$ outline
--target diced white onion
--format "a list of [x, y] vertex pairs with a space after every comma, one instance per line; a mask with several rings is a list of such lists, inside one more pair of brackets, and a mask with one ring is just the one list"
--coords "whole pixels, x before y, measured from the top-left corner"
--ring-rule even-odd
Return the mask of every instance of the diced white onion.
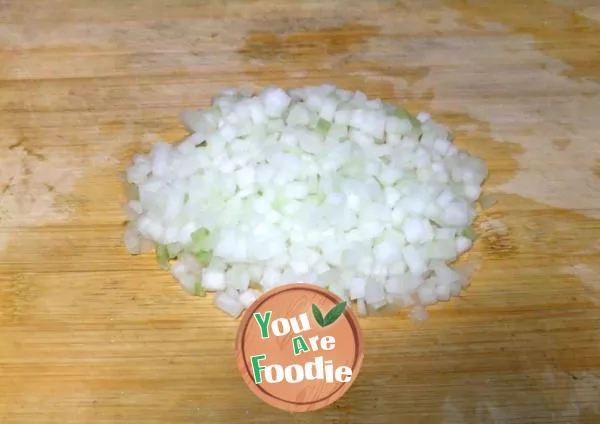
[[237, 299], [224, 292], [220, 292], [215, 295], [214, 299], [214, 303], [217, 307], [225, 312], [236, 319], [241, 313], [244, 309], [244, 305]]
[[360, 316], [384, 306], [410, 308], [415, 319], [426, 316], [425, 306], [455, 297], [468, 285], [470, 272], [457, 271], [448, 265], [473, 246], [471, 225], [476, 217], [475, 203], [479, 200], [483, 209], [493, 201], [479, 198], [488, 170], [482, 160], [456, 148], [448, 131], [423, 111], [415, 117], [379, 99], [369, 99], [365, 93], [340, 90], [331, 85], [286, 90], [269, 86], [257, 94], [229, 89], [215, 97], [210, 108], [182, 113], [180, 118], [191, 134], [176, 146], [158, 140], [148, 155], [136, 154], [125, 176], [132, 191], [124, 209], [129, 221], [123, 235], [123, 243], [132, 254], [141, 254], [156, 246], [158, 260], [189, 293], [216, 291], [215, 305], [236, 317], [265, 291], [296, 281], [325, 287], [356, 306]]

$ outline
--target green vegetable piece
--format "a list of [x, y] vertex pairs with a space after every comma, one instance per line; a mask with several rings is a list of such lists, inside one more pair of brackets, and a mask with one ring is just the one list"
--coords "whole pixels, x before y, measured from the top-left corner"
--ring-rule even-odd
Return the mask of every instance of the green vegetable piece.
[[410, 121], [412, 128], [408, 135], [414, 138], [419, 138], [422, 133], [422, 129], [421, 122], [414, 117], [405, 110], [401, 108], [397, 108], [392, 114], [402, 119], [407, 119]]
[[408, 135], [408, 137], [419, 140], [422, 135], [422, 130], [420, 125], [420, 123], [418, 127], [413, 125], [412, 129], [411, 130]]
[[139, 200], [139, 192], [138, 187], [134, 184], [125, 181], [124, 186], [125, 195], [128, 200]]
[[289, 200], [287, 199], [286, 198], [283, 192], [284, 191], [279, 191], [275, 196], [275, 197], [273, 201], [273, 208], [277, 211], [281, 211], [282, 208], [286, 205]]
[[211, 249], [211, 242], [210, 233], [206, 228], [201, 228], [194, 232], [191, 236], [192, 240], [192, 252], [194, 253]]
[[172, 243], [174, 244], [169, 244], [165, 246], [167, 250], [167, 254], [169, 259], [173, 259], [176, 258], [181, 251], [181, 246], [176, 243]]
[[201, 283], [198, 282], [194, 284], [194, 293], [193, 293], [195, 296], [204, 297], [206, 296], [206, 292], [204, 288], [202, 287]]
[[474, 240], [476, 237], [476, 233], [472, 226], [467, 226], [469, 227], [464, 228], [462, 232], [462, 235], [465, 237], [469, 238], [470, 240]]
[[316, 129], [323, 134], [326, 134], [330, 129], [332, 125], [332, 123], [328, 121], [321, 118], [320, 117], [317, 123]]
[[169, 265], [169, 256], [167, 247], [164, 245], [158, 245], [157, 244], [155, 253], [157, 262], [162, 269], [168, 269]]
[[397, 117], [403, 119], [411, 119], [411, 115], [404, 109], [402, 108], [398, 108], [394, 110], [392, 114]]
[[208, 266], [208, 265], [212, 259], [213, 255], [211, 251], [199, 251], [194, 254], [198, 261], [203, 266]]

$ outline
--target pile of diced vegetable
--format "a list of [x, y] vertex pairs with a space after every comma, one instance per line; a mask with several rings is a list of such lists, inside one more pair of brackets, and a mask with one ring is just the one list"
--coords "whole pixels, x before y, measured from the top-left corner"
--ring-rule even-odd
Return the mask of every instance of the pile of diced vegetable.
[[129, 197], [126, 207], [129, 220], [124, 235], [124, 243], [133, 255], [155, 249], [158, 262], [190, 293], [217, 292], [213, 300], [218, 307], [236, 318], [263, 292], [284, 284], [302, 282], [319, 285], [354, 303], [361, 316], [388, 307], [411, 308], [417, 317], [423, 315], [423, 307], [455, 297], [469, 282], [468, 274], [450, 266], [459, 256], [471, 248], [474, 232], [471, 226], [487, 169], [483, 161], [455, 147], [448, 131], [423, 112], [414, 117], [405, 110], [356, 91], [341, 90], [330, 84], [286, 90], [269, 86], [256, 95], [247, 91], [226, 90], [213, 99], [211, 108], [181, 114], [190, 136], [176, 145], [157, 142], [148, 155], [137, 154], [126, 173]]

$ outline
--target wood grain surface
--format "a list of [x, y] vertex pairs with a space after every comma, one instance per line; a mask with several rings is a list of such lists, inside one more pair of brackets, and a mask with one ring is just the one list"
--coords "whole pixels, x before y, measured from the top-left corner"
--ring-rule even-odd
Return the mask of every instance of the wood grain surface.
[[[459, 1], [254, 0], [242, 1], [159, 0], [0, 0], [0, 423], [283, 423], [599, 423], [600, 419], [600, 7], [597, 0]], [[237, 323], [214, 309], [209, 298], [191, 298], [148, 256], [133, 258], [122, 248], [121, 174], [134, 153], [147, 149], [157, 136], [172, 142], [186, 134], [176, 119], [181, 110], [208, 105], [211, 96], [223, 88], [245, 84], [299, 86], [328, 82], [405, 105], [412, 111], [426, 110], [455, 133], [458, 144], [487, 161], [491, 175], [484, 188], [500, 200], [477, 221], [480, 238], [473, 250], [483, 264], [462, 298], [431, 308], [429, 320], [417, 325], [402, 315], [360, 320], [365, 337], [365, 357], [360, 376], [347, 394], [330, 408], [307, 414], [287, 414], [260, 401], [246, 387], [236, 366], [234, 346]]]

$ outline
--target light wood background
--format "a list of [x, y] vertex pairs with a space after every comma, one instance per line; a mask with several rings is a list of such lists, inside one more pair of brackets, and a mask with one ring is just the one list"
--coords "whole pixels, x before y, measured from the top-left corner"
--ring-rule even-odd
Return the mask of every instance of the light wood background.
[[[599, 423], [600, 415], [600, 4], [595, 0], [464, 1], [452, 0], [403, 1], [305, 0], [202, 1], [197, 0], [0, 0], [0, 423], [311, 423]], [[121, 244], [122, 216], [119, 177], [133, 154], [151, 146], [150, 132], [172, 142], [185, 134], [176, 117], [181, 110], [205, 106], [218, 90], [242, 84], [296, 86], [329, 82], [406, 105], [412, 111], [426, 110], [456, 133], [457, 143], [487, 160], [491, 174], [485, 192], [496, 193], [499, 203], [478, 219], [480, 238], [474, 250], [483, 264], [463, 298], [432, 308], [430, 319], [418, 325], [402, 316], [361, 320], [365, 338], [365, 361], [355, 385], [336, 405], [310, 414], [287, 414], [262, 403], [246, 388], [238, 372], [233, 348], [237, 324], [214, 309], [207, 298], [188, 297], [167, 274], [156, 267], [152, 255], [130, 258]]]

